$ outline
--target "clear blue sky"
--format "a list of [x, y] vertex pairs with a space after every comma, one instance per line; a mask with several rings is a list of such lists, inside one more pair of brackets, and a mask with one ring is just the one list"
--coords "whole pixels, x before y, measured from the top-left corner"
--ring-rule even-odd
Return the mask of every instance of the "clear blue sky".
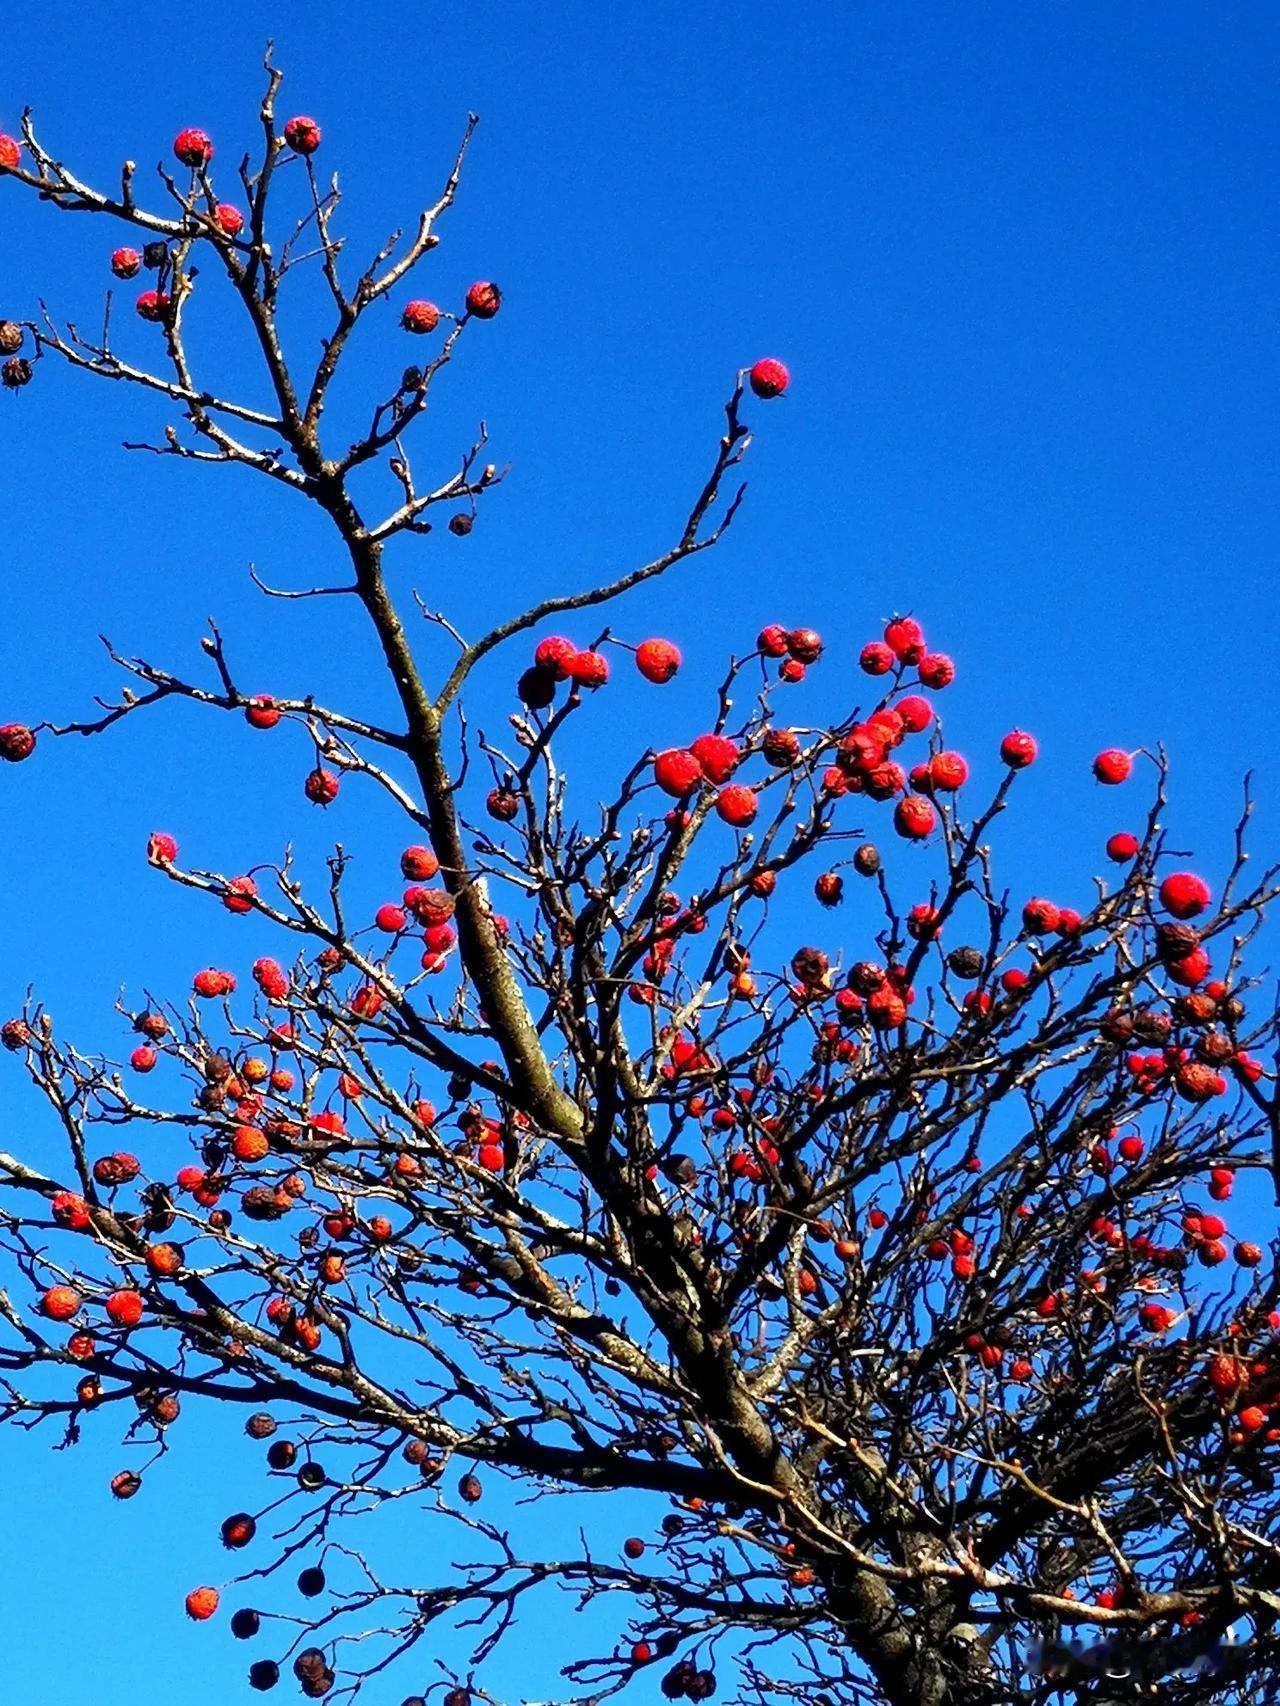
[[[494, 276], [508, 293], [500, 319], [477, 332], [430, 433], [444, 470], [481, 414], [513, 476], [466, 542], [439, 533], [404, 552], [404, 577], [472, 630], [524, 592], [580, 585], [661, 549], [700, 483], [735, 368], [767, 352], [784, 357], [795, 376], [786, 401], [756, 411], [749, 503], [725, 548], [641, 603], [628, 632], [666, 631], [686, 648], [687, 672], [653, 717], [678, 723], [704, 680], [766, 620], [814, 623], [842, 664], [894, 609], [913, 609], [962, 670], [948, 707], [957, 745], [986, 756], [1007, 726], [1033, 729], [1047, 756], [1004, 840], [1017, 886], [1068, 896], [1123, 813], [1086, 784], [1096, 748], [1165, 740], [1174, 759], [1178, 834], [1209, 867], [1222, 855], [1243, 769], [1258, 772], [1260, 850], [1276, 847], [1277, 259], [1279, 13], [1252, 5], [865, 5], [480, 4], [450, 14], [396, 4], [102, 9], [51, 1], [6, 19], [0, 130], [33, 103], [47, 144], [90, 177], [161, 159], [181, 124], [210, 129], [227, 168], [254, 139], [262, 41], [272, 33], [288, 79], [280, 105], [321, 120], [325, 166], [343, 171], [356, 253], [363, 254], [435, 192], [469, 107], [483, 115], [460, 206], [423, 278], [424, 293], [455, 302], [473, 277]], [[95, 635], [176, 666], [192, 659], [203, 617], [217, 613], [253, 686], [372, 694], [363, 639], [332, 607], [263, 611], [243, 581], [249, 561], [282, 582], [323, 579], [333, 566], [320, 528], [250, 476], [125, 457], [118, 440], [156, 430], [161, 411], [46, 366], [36, 387], [2, 403], [6, 578], [0, 637], [0, 719], [74, 715], [111, 682]], [[197, 861], [232, 871], [315, 827], [299, 807], [302, 752], [175, 713], [92, 744], [62, 742], [0, 780], [0, 1006], [16, 1007], [29, 981], [85, 1045], [119, 1046], [109, 1006], [119, 983], [177, 990], [199, 963], [249, 956], [237, 925], [163, 888], [139, 856], [151, 827], [176, 829]], [[56, 1456], [40, 1440], [0, 1437], [7, 1493], [0, 1631], [19, 1700], [123, 1706], [146, 1694], [203, 1706], [237, 1696], [246, 1649], [180, 1620], [185, 1586], [221, 1575], [215, 1521], [254, 1486], [246, 1445], [217, 1420], [192, 1422], [148, 1496], [112, 1509], [104, 1481], [120, 1457], [106, 1436]], [[96, 325], [113, 232], [52, 214], [0, 183], [0, 311], [25, 317], [42, 294], [56, 312]], [[371, 381], [411, 358], [389, 308], [361, 360]], [[4, 1145], [40, 1125], [11, 1070], [0, 1077]], [[623, 696], [599, 706], [595, 733], [626, 761], [632, 711]], [[208, 336], [199, 348], [214, 375], [253, 386], [253, 370]], [[527, 1652], [491, 1672], [493, 1689], [519, 1697]], [[379, 1706], [408, 1692], [408, 1674], [368, 1695]]]

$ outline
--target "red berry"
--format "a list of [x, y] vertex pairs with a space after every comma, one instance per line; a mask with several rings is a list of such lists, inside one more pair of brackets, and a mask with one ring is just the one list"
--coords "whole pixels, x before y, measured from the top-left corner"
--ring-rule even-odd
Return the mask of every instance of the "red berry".
[[1109, 859], [1117, 863], [1126, 863], [1135, 858], [1140, 850], [1140, 843], [1138, 837], [1128, 832], [1118, 832], [1110, 837], [1106, 844], [1106, 852]]
[[12, 763], [21, 762], [30, 756], [35, 749], [37, 742], [36, 734], [26, 725], [16, 723], [0, 725], [0, 760]]
[[739, 761], [740, 751], [735, 742], [725, 736], [716, 734], [704, 734], [692, 742], [689, 750], [700, 766], [707, 780], [717, 785], [726, 782]]
[[1255, 1243], [1247, 1241], [1236, 1242], [1234, 1250], [1234, 1259], [1240, 1267], [1251, 1268], [1258, 1266], [1262, 1260], [1263, 1253], [1260, 1247]]
[[90, 1215], [87, 1203], [83, 1197], [66, 1191], [58, 1191], [51, 1200], [51, 1210], [56, 1223], [69, 1230], [78, 1231], [86, 1230], [90, 1223]]
[[953, 683], [955, 676], [955, 667], [951, 658], [943, 653], [929, 653], [920, 659], [917, 669], [918, 676], [922, 684], [934, 690], [941, 690]]
[[118, 278], [127, 280], [136, 276], [140, 270], [142, 258], [138, 250], [129, 247], [121, 247], [113, 252], [110, 260], [111, 270]]
[[961, 787], [968, 778], [969, 772], [967, 763], [960, 753], [945, 751], [934, 756], [928, 764], [928, 777], [934, 789], [952, 791]]
[[785, 657], [788, 652], [788, 632], [779, 624], [769, 624], [761, 630], [757, 638], [757, 648], [765, 656], [773, 658]]
[[897, 702], [894, 708], [906, 731], [912, 733], [918, 733], [929, 727], [933, 720], [934, 712], [928, 701], [918, 695], [908, 695]]
[[159, 865], [174, 863], [178, 857], [179, 849], [175, 837], [165, 832], [153, 832], [148, 840], [147, 857], [151, 863]]
[[379, 907], [375, 917], [375, 927], [381, 931], [390, 934], [399, 934], [406, 928], [407, 914], [401, 907], [389, 903]]
[[789, 371], [782, 362], [775, 358], [762, 358], [753, 365], [749, 373], [749, 383], [754, 394], [760, 399], [771, 399], [781, 395], [787, 389], [790, 379]]
[[1027, 767], [1035, 761], [1038, 755], [1038, 747], [1034, 737], [1020, 730], [1014, 730], [1007, 734], [1001, 742], [1000, 754], [1003, 761], [1010, 769], [1019, 769]]
[[424, 846], [411, 846], [402, 853], [400, 861], [401, 873], [409, 880], [415, 882], [428, 882], [439, 873], [439, 861], [431, 849]]
[[322, 767], [318, 766], [309, 773], [304, 782], [304, 793], [307, 799], [315, 804], [327, 807], [337, 797], [340, 790], [340, 779], [332, 772]]
[[322, 137], [321, 129], [313, 118], [306, 116], [297, 116], [286, 122], [284, 129], [284, 138], [289, 147], [297, 154], [306, 156], [314, 153], [320, 145]]
[[220, 230], [228, 237], [235, 237], [243, 228], [245, 221], [243, 213], [234, 204], [218, 203], [214, 211], [214, 219]]
[[191, 127], [181, 130], [174, 139], [173, 150], [180, 162], [194, 168], [207, 164], [212, 157], [214, 150], [212, 142], [207, 133], [198, 128]]
[[427, 334], [434, 331], [440, 320], [440, 310], [432, 303], [425, 300], [413, 300], [406, 304], [401, 317], [401, 328], [413, 334]]
[[237, 915], [244, 915], [253, 910], [252, 903], [258, 892], [255, 880], [249, 875], [233, 877], [227, 884], [227, 891], [223, 897], [223, 906], [230, 912]]
[[1160, 886], [1159, 899], [1166, 909], [1179, 919], [1188, 919], [1202, 913], [1210, 903], [1211, 892], [1208, 886], [1200, 877], [1188, 872], [1179, 872], [1166, 877]]
[[936, 826], [937, 818], [933, 806], [920, 795], [909, 795], [898, 802], [894, 812], [894, 826], [898, 833], [906, 839], [922, 840], [932, 834]]
[[144, 1074], [153, 1071], [157, 1063], [158, 1057], [156, 1050], [147, 1045], [141, 1045], [132, 1052], [130, 1059], [130, 1064], [134, 1070]]
[[277, 726], [281, 719], [282, 714], [272, 696], [265, 694], [252, 696], [245, 708], [245, 720], [254, 728], [260, 730], [268, 730]]
[[598, 689], [609, 680], [609, 665], [604, 656], [597, 652], [589, 650], [575, 653], [568, 665], [569, 678], [577, 688]]
[[501, 305], [502, 294], [498, 286], [490, 281], [478, 281], [469, 288], [466, 297], [466, 307], [469, 314], [480, 319], [490, 319], [496, 315]]
[[664, 684], [672, 680], [680, 668], [682, 660], [680, 650], [669, 641], [662, 639], [651, 639], [642, 643], [636, 650], [635, 657], [637, 668], [645, 679], [655, 684]]
[[74, 1317], [81, 1307], [81, 1300], [77, 1291], [70, 1286], [58, 1285], [46, 1290], [41, 1300], [41, 1312], [48, 1318], [55, 1321], [64, 1322]]
[[1093, 761], [1093, 772], [1096, 779], [1104, 784], [1115, 785], [1122, 783], [1128, 778], [1132, 770], [1132, 760], [1128, 753], [1119, 749], [1106, 749], [1098, 754]]
[[163, 322], [168, 316], [170, 305], [170, 297], [160, 290], [149, 289], [138, 296], [135, 306], [137, 314], [144, 320], [154, 323]]
[[884, 641], [901, 663], [918, 664], [925, 654], [925, 643], [923, 631], [919, 623], [910, 617], [899, 617], [889, 621], [884, 633]]
[[116, 1325], [127, 1328], [137, 1325], [143, 1315], [143, 1300], [139, 1293], [131, 1289], [120, 1289], [107, 1296], [104, 1308], [108, 1316]]
[[17, 140], [6, 134], [0, 134], [0, 170], [14, 170], [18, 168], [20, 161], [20, 147]]
[[577, 648], [567, 639], [560, 636], [550, 636], [539, 642], [534, 653], [534, 664], [536, 668], [552, 674], [556, 680], [568, 679], [571, 664], [577, 653]]
[[757, 795], [752, 788], [737, 783], [722, 789], [716, 799], [715, 810], [722, 820], [736, 827], [746, 827], [754, 820], [758, 809]]
[[818, 661], [823, 649], [823, 643], [819, 634], [811, 628], [796, 628], [787, 633], [787, 649], [792, 658], [807, 665]]
[[1028, 902], [1023, 909], [1023, 923], [1026, 930], [1031, 933], [1041, 935], [1053, 933], [1058, 927], [1060, 915], [1058, 907], [1051, 901], [1039, 897]]
[[871, 992], [866, 999], [867, 1014], [872, 1025], [878, 1029], [893, 1029], [905, 1024], [907, 1011], [905, 1000], [887, 981]]
[[864, 646], [859, 656], [859, 664], [864, 672], [873, 676], [884, 675], [892, 670], [895, 660], [894, 654], [887, 644], [877, 641], [873, 641]]
[[1202, 947], [1194, 949], [1191, 954], [1169, 964], [1166, 968], [1169, 976], [1175, 981], [1187, 987], [1194, 987], [1206, 978], [1210, 969], [1209, 955]]
[[185, 1598], [185, 1608], [188, 1616], [195, 1621], [204, 1621], [210, 1619], [217, 1611], [220, 1595], [214, 1587], [203, 1586], [192, 1590]]

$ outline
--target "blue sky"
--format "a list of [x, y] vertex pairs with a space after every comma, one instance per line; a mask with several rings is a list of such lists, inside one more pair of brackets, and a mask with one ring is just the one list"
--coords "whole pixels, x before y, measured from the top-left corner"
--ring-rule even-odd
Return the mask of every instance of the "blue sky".
[[[580, 587], [668, 544], [705, 474], [734, 370], [762, 353], [783, 356], [794, 376], [785, 401], [756, 409], [748, 503], [724, 548], [638, 600], [624, 632], [669, 632], [688, 659], [677, 688], [646, 705], [645, 740], [677, 736], [732, 647], [771, 619], [820, 627], [834, 673], [894, 610], [912, 609], [961, 669], [946, 705], [956, 745], [985, 765], [1007, 726], [1033, 729], [1046, 755], [1000, 838], [1014, 886], [1066, 895], [1086, 881], [1119, 808], [1086, 777], [1095, 749], [1165, 741], [1173, 758], [1176, 834], [1209, 869], [1224, 855], [1243, 770], [1257, 772], [1259, 853], [1276, 848], [1277, 739], [1276, 170], [1280, 16], [1252, 5], [807, 5], [472, 5], [454, 17], [399, 5], [238, 6], [218, 15], [49, 4], [7, 20], [0, 129], [33, 104], [46, 144], [91, 178], [161, 159], [180, 125], [207, 127], [228, 168], [254, 140], [262, 42], [272, 34], [287, 80], [280, 104], [324, 125], [324, 166], [342, 170], [353, 253], [363, 256], [437, 191], [469, 107], [483, 116], [461, 197], [421, 288], [447, 305], [483, 275], [506, 289], [501, 317], [474, 332], [423, 442], [423, 462], [447, 471], [480, 416], [511, 476], [465, 542], [439, 532], [399, 549], [394, 573], [473, 632], [531, 589]], [[252, 686], [379, 704], [368, 642], [333, 606], [262, 608], [244, 572], [298, 585], [333, 571], [328, 539], [295, 502], [245, 475], [124, 456], [118, 441], [157, 431], [163, 411], [44, 365], [37, 386], [3, 402], [7, 577], [0, 641], [0, 719], [73, 716], [112, 682], [96, 634], [170, 665], [194, 667], [201, 622], [216, 613]], [[247, 953], [237, 924], [163, 888], [140, 856], [149, 829], [174, 828], [197, 861], [232, 871], [316, 830], [299, 800], [303, 750], [175, 711], [93, 743], [62, 742], [0, 779], [0, 1006], [15, 1007], [29, 982], [85, 1045], [117, 1045], [110, 1005], [119, 984], [177, 990], [197, 965]], [[108, 1438], [52, 1457], [41, 1439], [0, 1438], [9, 1502], [0, 1626], [11, 1664], [54, 1706], [82, 1700], [90, 1662], [98, 1706], [126, 1706], [140, 1685], [203, 1706], [237, 1688], [245, 1650], [179, 1618], [184, 1587], [220, 1571], [215, 1525], [246, 1448], [224, 1423], [194, 1421], [149, 1498], [110, 1508]], [[25, 317], [42, 295], [56, 314], [97, 324], [113, 231], [48, 212], [0, 183], [0, 311]], [[620, 693], [594, 711], [591, 760], [619, 770], [633, 754], [635, 698]], [[253, 362], [225, 346], [213, 301], [196, 344], [210, 375], [254, 394]], [[412, 357], [389, 305], [356, 358], [370, 386]], [[11, 1070], [0, 1078], [0, 1121], [40, 1143], [39, 1118]], [[371, 807], [332, 832], [398, 847], [390, 820]], [[519, 1694], [519, 1657], [491, 1685]], [[141, 354], [147, 329], [126, 325], [120, 339]]]

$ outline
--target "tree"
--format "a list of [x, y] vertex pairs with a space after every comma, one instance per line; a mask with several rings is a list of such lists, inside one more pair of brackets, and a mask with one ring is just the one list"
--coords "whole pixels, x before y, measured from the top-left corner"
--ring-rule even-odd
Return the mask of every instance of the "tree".
[[[576, 793], [556, 754], [583, 719], [627, 652], [647, 684], [664, 685], [682, 661], [667, 638], [631, 646], [591, 614], [717, 544], [738, 514], [750, 411], [789, 383], [771, 357], [739, 375], [705, 479], [668, 547], [610, 583], [542, 599], [473, 642], [421, 605], [458, 651], [442, 680], [422, 668], [389, 576], [389, 547], [434, 525], [465, 535], [500, 478], [479, 435], [446, 479], [418, 484], [409, 437], [473, 327], [501, 312], [497, 286], [475, 283], [455, 316], [408, 292], [458, 191], [473, 118], [437, 202], [350, 282], [314, 120], [276, 120], [280, 76], [268, 59], [261, 154], [238, 173], [245, 208], [219, 200], [210, 138], [182, 130], [159, 213], [137, 201], [131, 164], [112, 192], [97, 191], [42, 145], [32, 124], [0, 146], [8, 190], [133, 227], [112, 271], [152, 279], [135, 304], [161, 352], [134, 362], [109, 312], [97, 341], [52, 317], [0, 325], [6, 386], [21, 391], [46, 359], [157, 394], [182, 420], [140, 451], [249, 469], [325, 515], [346, 558], [338, 583], [262, 594], [351, 601], [371, 624], [400, 710], [395, 722], [250, 690], [212, 628], [196, 679], [112, 650], [126, 684], [85, 721], [0, 727], [0, 756], [25, 763], [46, 736], [98, 736], [172, 698], [308, 736], [314, 756], [301, 790], [315, 807], [376, 787], [404, 814], [405, 845], [373, 923], [349, 907], [350, 857], [336, 846], [320, 893], [285, 858], [235, 876], [190, 867], [160, 830], [147, 850], [157, 870], [275, 936], [248, 1001], [229, 970], [198, 970], [187, 1001], [120, 1005], [134, 1038], [127, 1065], [64, 1040], [36, 1000], [0, 1034], [57, 1116], [66, 1152], [56, 1173], [4, 1152], [3, 1415], [22, 1427], [57, 1421], [67, 1442], [117, 1416], [160, 1452], [186, 1401], [220, 1404], [268, 1446], [271, 1512], [230, 1511], [221, 1538], [269, 1577], [301, 1561], [302, 1632], [250, 1668], [258, 1690], [294, 1675], [306, 1697], [351, 1696], [450, 1621], [473, 1630], [475, 1674], [435, 1685], [453, 1704], [484, 1693], [483, 1661], [533, 1597], [559, 1588], [615, 1613], [613, 1645], [565, 1665], [576, 1699], [599, 1700], [656, 1676], [666, 1698], [706, 1699], [731, 1672], [747, 1698], [933, 1706], [1111, 1697], [1243, 1701], [1277, 1685], [1280, 1540], [1272, 1466], [1280, 1434], [1275, 1264], [1215, 1212], [1244, 1173], [1267, 1177], [1280, 1136], [1273, 1074], [1258, 1061], [1277, 1025], [1247, 961], [1277, 880], [1247, 876], [1248, 793], [1229, 870], [1210, 885], [1166, 845], [1164, 754], [1099, 753], [1098, 785], [1152, 788], [1141, 833], [1116, 833], [1087, 909], [1004, 888], [988, 836], [1038, 749], [1015, 728], [986, 767], [1000, 779], [976, 810], [965, 759], [944, 744], [934, 706], [955, 672], [911, 616], [895, 616], [859, 658], [865, 686], [803, 725], [789, 695], [823, 657], [817, 632], [768, 624], [708, 698], [707, 733], [656, 754], [636, 732], [622, 775], [598, 807]], [[481, 1515], [490, 1471], [530, 1491], [642, 1492], [670, 1502], [650, 1532], [549, 1557], [532, 1529]], [[402, 295], [401, 327], [429, 352], [373, 405], [363, 434], [341, 451], [321, 428], [332, 386], [366, 312]], [[424, 1579], [392, 1580], [341, 1541], [347, 1521], [390, 1499], [416, 1500], [461, 1550]], [[265, 406], [216, 395], [201, 382], [185, 332], [219, 270], [270, 382]], [[873, 939], [805, 941], [779, 903], [804, 892], [834, 912], [848, 884], [869, 884], [883, 915]], [[323, 275], [331, 324], [313, 364], [281, 334], [281, 292], [309, 267]], [[483, 661], [518, 658], [504, 742], [479, 734], [462, 710]], [[1254, 1636], [1193, 1675], [1187, 1667], [1242, 1618]], [[302, 179], [305, 207], [290, 228], [274, 209]], [[217, 1590], [192, 1588], [193, 1618], [218, 1611]], [[258, 1635], [260, 1613], [242, 1603], [231, 1632]]]

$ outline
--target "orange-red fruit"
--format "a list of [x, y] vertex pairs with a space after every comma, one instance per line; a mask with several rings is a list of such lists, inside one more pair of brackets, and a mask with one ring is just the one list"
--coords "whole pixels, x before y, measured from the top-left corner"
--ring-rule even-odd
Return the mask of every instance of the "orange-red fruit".
[[604, 656], [597, 652], [589, 650], [575, 653], [568, 665], [568, 676], [577, 688], [598, 689], [609, 680], [609, 665]]
[[203, 1586], [192, 1590], [185, 1598], [185, 1608], [188, 1616], [195, 1621], [204, 1621], [210, 1619], [217, 1611], [220, 1595], [214, 1587]]
[[790, 376], [785, 365], [776, 358], [762, 358], [753, 365], [749, 373], [749, 383], [754, 394], [760, 399], [771, 399], [781, 395], [789, 386]]
[[759, 632], [757, 639], [757, 649], [765, 656], [773, 658], [785, 657], [788, 652], [788, 632], [780, 624], [775, 623], [768, 625]]
[[400, 863], [401, 871], [405, 878], [414, 882], [423, 882], [431, 880], [439, 871], [439, 862], [433, 851], [428, 847], [417, 845], [405, 849], [401, 856]]
[[917, 668], [918, 677], [922, 684], [934, 690], [943, 690], [955, 680], [955, 666], [953, 660], [945, 653], [928, 653], [920, 659]]
[[898, 617], [888, 622], [884, 634], [884, 641], [898, 660], [908, 664], [918, 664], [925, 654], [925, 643], [923, 631], [919, 623], [911, 617]]
[[270, 1149], [269, 1140], [263, 1132], [252, 1126], [243, 1125], [236, 1128], [232, 1141], [232, 1151], [237, 1159], [246, 1163], [253, 1163], [265, 1158]]
[[754, 820], [758, 809], [758, 798], [753, 788], [739, 784], [733, 784], [722, 789], [716, 799], [715, 810], [722, 820], [735, 827], [746, 827]]
[[4, 133], [0, 138], [0, 170], [15, 170], [20, 165], [20, 147], [17, 140]]
[[1041, 898], [1031, 899], [1023, 908], [1023, 926], [1033, 934], [1048, 934], [1054, 932], [1058, 927], [1060, 916], [1059, 908], [1051, 901]]
[[283, 134], [287, 144], [295, 153], [306, 156], [315, 152], [321, 143], [322, 135], [320, 127], [312, 117], [300, 115], [290, 119], [285, 125]]
[[1128, 753], [1120, 749], [1106, 749], [1098, 754], [1093, 761], [1093, 774], [1099, 782], [1110, 785], [1120, 784], [1128, 778], [1132, 770], [1132, 760]]
[[169, 313], [170, 299], [166, 292], [150, 289], [140, 293], [135, 302], [135, 310], [139, 317], [151, 323], [162, 323]]
[[716, 734], [705, 734], [694, 739], [689, 749], [707, 780], [718, 785], [728, 780], [740, 757], [739, 749], [735, 742], [725, 736]]
[[1135, 858], [1140, 850], [1140, 843], [1136, 835], [1128, 832], [1118, 832], [1110, 837], [1106, 844], [1107, 857], [1114, 863], [1126, 863]]
[[823, 650], [823, 643], [819, 634], [811, 628], [798, 628], [789, 631], [787, 635], [787, 645], [790, 656], [805, 665], [817, 662]]
[[105, 1309], [108, 1316], [116, 1325], [127, 1328], [137, 1325], [143, 1315], [143, 1300], [139, 1293], [131, 1289], [121, 1289], [110, 1294], [105, 1303]]
[[958, 752], [944, 751], [931, 758], [928, 767], [929, 780], [936, 790], [952, 791], [962, 786], [968, 780], [969, 770], [966, 760]]
[[900, 800], [894, 809], [894, 827], [904, 839], [925, 840], [935, 830], [937, 818], [932, 804], [922, 796], [912, 794]]
[[490, 319], [496, 315], [501, 305], [502, 294], [498, 286], [490, 281], [478, 281], [469, 288], [466, 298], [466, 308], [469, 313], [479, 319]]
[[141, 267], [141, 255], [136, 249], [129, 247], [121, 247], [113, 252], [110, 262], [112, 273], [120, 279], [130, 279], [136, 276]]
[[1170, 874], [1161, 884], [1159, 894], [1161, 903], [1174, 917], [1185, 920], [1198, 915], [1206, 909], [1211, 899], [1211, 892], [1204, 880], [1189, 871]]
[[436, 305], [426, 300], [414, 300], [407, 303], [402, 313], [401, 328], [413, 334], [427, 334], [434, 331], [440, 320], [440, 311]]
[[79, 1294], [73, 1287], [59, 1285], [48, 1288], [41, 1299], [41, 1312], [49, 1319], [61, 1322], [69, 1321], [80, 1309], [81, 1299]]
[[692, 752], [686, 749], [670, 749], [659, 754], [654, 763], [654, 780], [663, 791], [674, 798], [681, 798], [691, 792], [703, 779], [702, 767]]
[[1035, 761], [1038, 755], [1038, 745], [1032, 735], [1020, 730], [1013, 730], [1004, 737], [1001, 743], [1000, 754], [1004, 763], [1011, 769], [1019, 769], [1027, 767]]
[[207, 133], [197, 127], [188, 127], [179, 132], [174, 140], [173, 147], [174, 154], [183, 164], [193, 167], [203, 166], [211, 159], [214, 151], [212, 142]]
[[235, 237], [244, 226], [245, 220], [242, 211], [231, 203], [218, 203], [214, 211], [214, 219], [219, 229], [228, 237]]
[[867, 1014], [872, 1025], [878, 1029], [894, 1029], [905, 1023], [907, 1010], [905, 1001], [891, 985], [886, 982], [871, 992], [866, 999]]
[[256, 882], [251, 876], [244, 875], [231, 878], [227, 884], [227, 891], [223, 897], [223, 905], [230, 912], [237, 915], [243, 915], [252, 911], [252, 902], [258, 892]]
[[919, 695], [908, 695], [897, 702], [894, 709], [906, 732], [915, 733], [921, 732], [929, 726], [933, 720], [934, 712], [928, 701]]
[[245, 706], [245, 719], [254, 729], [267, 730], [274, 727], [280, 722], [282, 714], [278, 708], [273, 697], [264, 693], [252, 697]]
[[548, 636], [539, 642], [534, 651], [534, 667], [551, 675], [557, 680], [564, 680], [568, 678], [570, 665], [577, 654], [577, 649], [571, 641], [562, 636]]
[[85, 1230], [90, 1223], [89, 1209], [85, 1199], [77, 1194], [65, 1191], [58, 1191], [51, 1200], [51, 1211], [56, 1222], [64, 1228], [75, 1231]]
[[318, 765], [309, 773], [304, 782], [304, 795], [312, 803], [327, 807], [338, 795], [340, 788], [339, 778], [332, 772]]
[[859, 656], [859, 663], [862, 670], [872, 676], [880, 676], [890, 672], [894, 665], [895, 657], [890, 647], [883, 642], [873, 641], [863, 647]]
[[635, 654], [636, 665], [642, 677], [655, 684], [665, 684], [674, 678], [681, 665], [682, 659], [679, 649], [666, 639], [654, 638], [641, 643]]

